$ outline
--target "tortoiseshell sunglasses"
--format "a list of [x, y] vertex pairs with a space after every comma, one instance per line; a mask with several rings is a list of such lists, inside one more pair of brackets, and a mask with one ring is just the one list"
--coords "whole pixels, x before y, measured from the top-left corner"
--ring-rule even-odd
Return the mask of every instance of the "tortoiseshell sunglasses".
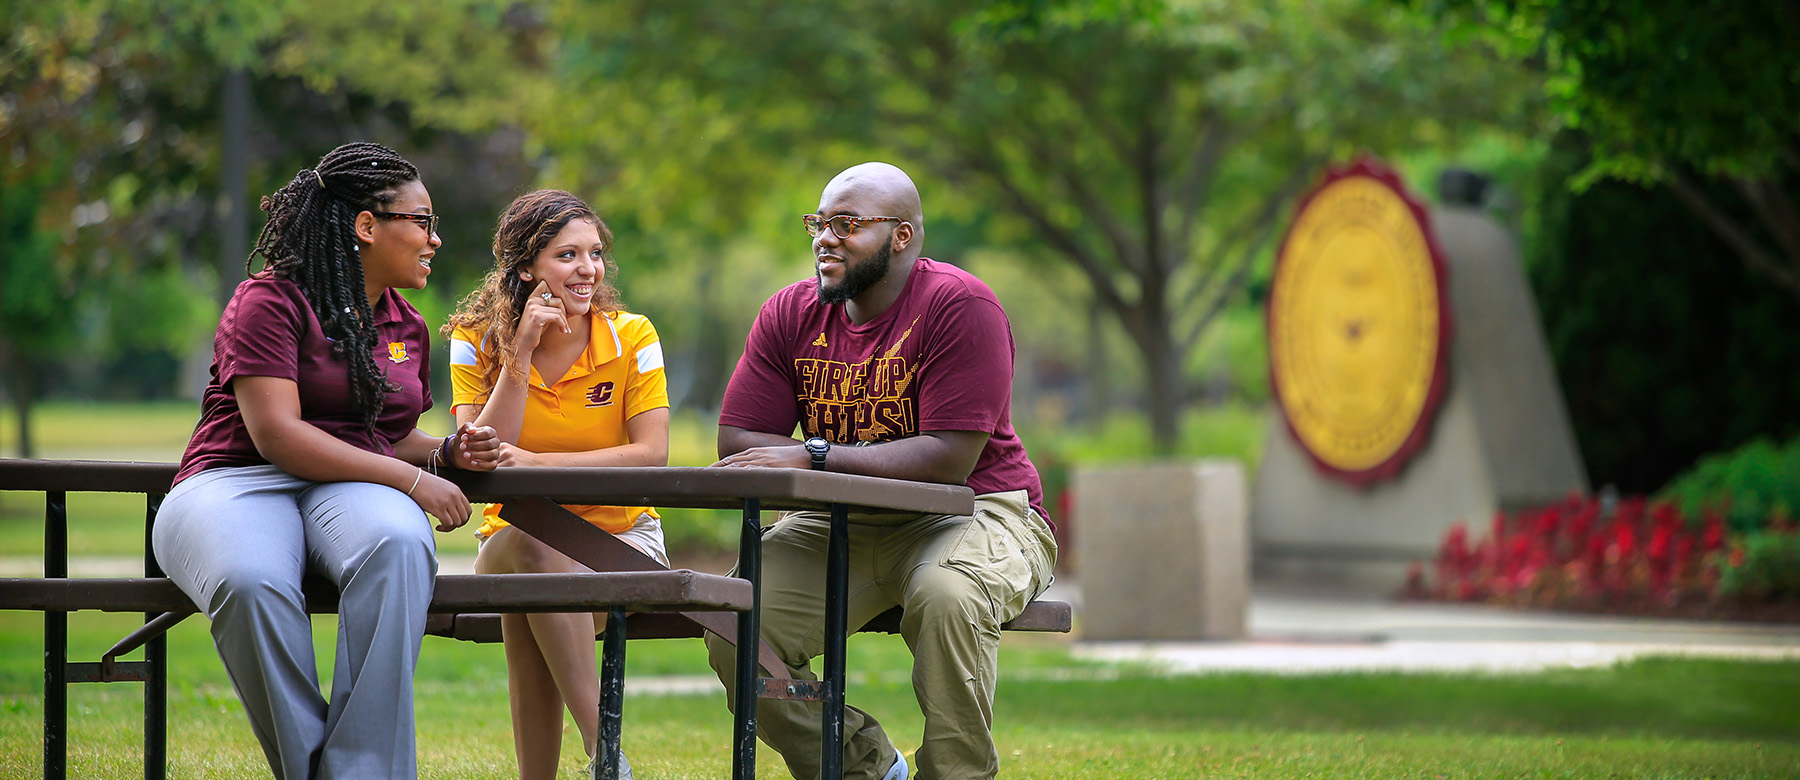
[[838, 215], [828, 219], [818, 214], [805, 214], [802, 219], [809, 236], [818, 237], [828, 225], [835, 236], [840, 239], [848, 239], [858, 227], [864, 224], [885, 221], [905, 222], [902, 218], [886, 216], [860, 216]]
[[413, 222], [425, 228], [428, 236], [435, 234], [439, 219], [439, 214], [428, 214], [376, 211], [369, 211], [374, 216], [387, 219], [402, 219]]

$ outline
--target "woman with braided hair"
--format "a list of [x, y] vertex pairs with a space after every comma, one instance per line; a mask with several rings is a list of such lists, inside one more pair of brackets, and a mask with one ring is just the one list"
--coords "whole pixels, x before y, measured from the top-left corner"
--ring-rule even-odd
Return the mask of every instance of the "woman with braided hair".
[[[277, 780], [416, 778], [411, 682], [437, 567], [429, 514], [442, 532], [465, 524], [471, 507], [457, 486], [436, 474], [441, 468], [493, 469], [499, 442], [493, 430], [464, 426], [441, 440], [415, 428], [429, 407], [429, 332], [421, 316], [396, 290], [424, 288], [439, 241], [429, 195], [412, 163], [377, 143], [352, 143], [339, 147], [260, 203], [269, 218], [250, 257], [262, 255], [264, 267], [238, 286], [223, 313], [215, 336], [215, 356], [199, 422], [153, 530], [154, 553], [171, 578], [211, 620], [214, 641]], [[309, 573], [329, 580], [340, 590], [338, 646], [330, 700], [322, 698], [300, 580]]]
[[[479, 288], [466, 298], [443, 330], [450, 337], [454, 408], [459, 423], [491, 426], [498, 431], [500, 466], [666, 466], [669, 436], [669, 407], [660, 341], [649, 319], [625, 311], [608, 277], [618, 271], [610, 258], [612, 234], [588, 204], [566, 191], [544, 190], [521, 195], [501, 215], [492, 247], [496, 263]], [[590, 759], [597, 755], [599, 687], [594, 660], [595, 633], [604, 628], [605, 614], [502, 615], [516, 756], [522, 780], [552, 780], [559, 762], [564, 707], [575, 720]], [[475, 566], [482, 573], [589, 571], [583, 565], [505, 523], [492, 506], [477, 533], [484, 539]], [[572, 506], [566, 508], [667, 566], [660, 520], [651, 507]], [[621, 755], [620, 778], [631, 777]]]

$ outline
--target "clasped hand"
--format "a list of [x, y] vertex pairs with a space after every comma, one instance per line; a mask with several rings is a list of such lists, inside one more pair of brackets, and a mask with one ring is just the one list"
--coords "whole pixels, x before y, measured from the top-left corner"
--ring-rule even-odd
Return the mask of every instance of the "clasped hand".
[[453, 440], [450, 446], [450, 464], [460, 469], [478, 471], [492, 471], [498, 466], [503, 442], [494, 428], [490, 426], [477, 426], [470, 422], [463, 422], [452, 436]]
[[[409, 494], [420, 507], [438, 520], [436, 529], [441, 532], [452, 531], [464, 525], [468, 520], [473, 509], [458, 485], [442, 477], [420, 469], [416, 482]], [[462, 423], [448, 441], [450, 464], [460, 469], [479, 471], [491, 471], [497, 466], [501, 441], [492, 427]]]

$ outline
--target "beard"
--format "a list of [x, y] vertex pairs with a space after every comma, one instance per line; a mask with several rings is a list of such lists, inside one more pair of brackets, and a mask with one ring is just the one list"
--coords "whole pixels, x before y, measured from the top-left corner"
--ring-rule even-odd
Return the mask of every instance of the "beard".
[[821, 303], [832, 304], [853, 300], [884, 279], [888, 273], [891, 257], [891, 242], [883, 242], [879, 250], [873, 255], [859, 263], [852, 264], [847, 261], [844, 279], [834, 287], [828, 287], [823, 278], [819, 279], [818, 296]]

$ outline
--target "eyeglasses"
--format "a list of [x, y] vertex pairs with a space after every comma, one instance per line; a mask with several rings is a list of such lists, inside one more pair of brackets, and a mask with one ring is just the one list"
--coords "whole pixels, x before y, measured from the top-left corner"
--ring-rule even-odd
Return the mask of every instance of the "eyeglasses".
[[374, 216], [387, 219], [401, 219], [413, 222], [422, 226], [426, 231], [427, 236], [435, 234], [439, 219], [439, 214], [428, 214], [376, 211], [369, 211]]
[[848, 239], [858, 226], [869, 223], [886, 221], [905, 222], [902, 218], [886, 216], [860, 216], [838, 215], [828, 219], [818, 214], [803, 215], [803, 222], [809, 235], [816, 237], [820, 235], [828, 224], [834, 236], [840, 239]]

